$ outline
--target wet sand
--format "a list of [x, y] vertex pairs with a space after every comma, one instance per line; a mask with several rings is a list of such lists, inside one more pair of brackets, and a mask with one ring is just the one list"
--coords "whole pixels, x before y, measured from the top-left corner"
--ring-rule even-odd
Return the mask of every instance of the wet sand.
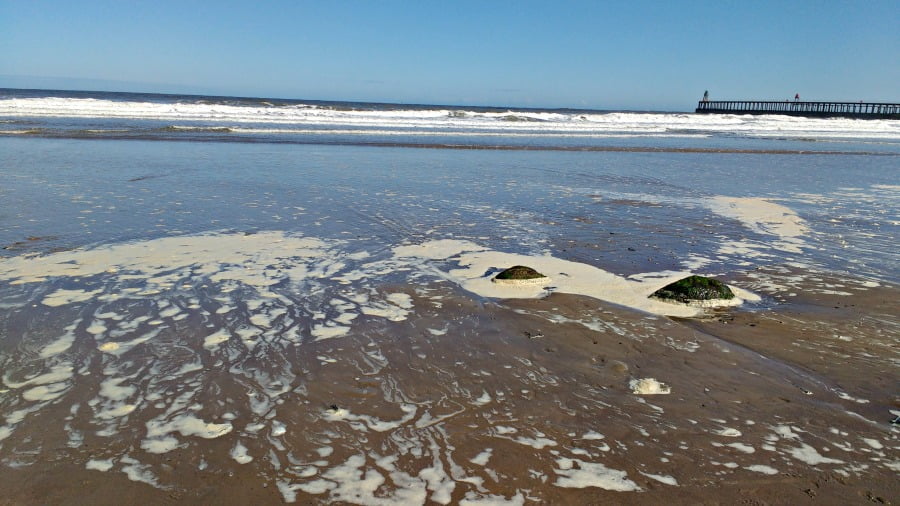
[[[111, 142], [40, 139], [3, 140], [0, 193], [10, 210], [0, 218], [0, 383], [0, 504], [696, 504], [851, 504], [896, 501], [898, 392], [896, 214], [899, 193], [886, 157], [534, 153], [280, 146], [275, 144]], [[743, 305], [712, 312], [647, 299], [656, 289], [687, 274], [713, 275], [736, 288]], [[549, 275], [551, 286], [512, 287], [490, 283], [491, 275], [520, 263]]]
[[[276, 504], [292, 500], [298, 503], [437, 503], [644, 504], [843, 504], [894, 501], [900, 494], [896, 429], [889, 422], [898, 406], [896, 286], [856, 289], [852, 297], [830, 294], [797, 295], [768, 308], [731, 308], [704, 319], [680, 319], [646, 314], [580, 295], [555, 294], [539, 299], [492, 300], [475, 297], [445, 282], [426, 286], [381, 286], [380, 292], [409, 294], [415, 312], [403, 321], [366, 316], [344, 337], [284, 346], [223, 358], [212, 352], [202, 356], [202, 367], [175, 381], [156, 379], [165, 395], [116, 420], [114, 432], [98, 436], [98, 416], [86, 407], [74, 413], [70, 403], [90, 404], [110, 358], [87, 360], [65, 402], [48, 404], [34, 423], [22, 423], [3, 443], [2, 504]], [[229, 423], [234, 429], [213, 439], [181, 433], [176, 447], [164, 453], [145, 452], [150, 421], [176, 404], [179, 393], [199, 391], [188, 410], [203, 420]], [[285, 385], [267, 385], [280, 392], [265, 407], [254, 406], [244, 375], [260, 378], [291, 378]], [[654, 377], [672, 388], [668, 395], [634, 395], [629, 380]], [[181, 345], [202, 340], [205, 334], [198, 315], [189, 315], [178, 328]], [[118, 358], [139, 372], [143, 349]], [[72, 348], [80, 355], [99, 354], [79, 338]], [[146, 374], [133, 380], [145, 397], [150, 390]], [[109, 463], [109, 472], [85, 469], [89, 461]]]

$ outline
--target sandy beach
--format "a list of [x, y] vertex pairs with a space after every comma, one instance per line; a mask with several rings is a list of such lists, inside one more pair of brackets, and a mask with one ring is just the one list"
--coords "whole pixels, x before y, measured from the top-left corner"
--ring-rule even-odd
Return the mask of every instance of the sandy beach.
[[[866, 140], [808, 142], [751, 137], [626, 137], [607, 143], [607, 137], [541, 137], [535, 122], [513, 121], [492, 112], [353, 111], [314, 110], [313, 120], [384, 122], [376, 133], [346, 134], [347, 124], [306, 134], [226, 132], [231, 117], [186, 131], [143, 117], [96, 116], [96, 109], [169, 114], [166, 104], [122, 104], [102, 95], [85, 105], [77, 99], [37, 98], [37, 105], [77, 111], [75, 119], [60, 113], [38, 126], [55, 134], [0, 135], [0, 403], [0, 504], [791, 504], [894, 504], [898, 491], [898, 338], [896, 241], [900, 198], [893, 144]], [[722, 308], [674, 304], [651, 297], [661, 287], [695, 273], [729, 284], [737, 297]], [[405, 123], [410, 118], [471, 130], [450, 139], [455, 143], [493, 128], [469, 149], [447, 149], [418, 140], [417, 149], [376, 144], [432, 138]], [[609, 118], [592, 120], [540, 112], [546, 130], [609, 128]], [[515, 264], [537, 269], [546, 281], [523, 284], [494, 283], [492, 277]], [[686, 116], [622, 114], [634, 124], [694, 121]], [[190, 114], [214, 114], [219, 106], [183, 99]], [[797, 129], [827, 128], [856, 136], [841, 123], [791, 124]], [[767, 120], [747, 126], [770, 136], [779, 124]], [[84, 135], [85, 127], [121, 133]], [[266, 114], [301, 114], [270, 107]]]
[[[279, 329], [274, 320], [291, 316], [252, 298], [225, 310], [176, 305], [153, 308], [153, 317], [173, 318], [175, 328], [128, 341], [99, 339], [132, 320], [153, 329], [154, 321], [131, 313], [126, 319], [99, 307], [71, 328], [72, 335], [26, 353], [43, 357], [83, 356], [81, 364], [59, 361], [43, 376], [4, 373], [7, 394], [20, 391], [46, 423], [22, 423], [4, 434], [10, 468], [2, 477], [6, 504], [118, 503], [130, 493], [140, 503], [241, 503], [318, 502], [379, 503], [497, 501], [508, 503], [730, 503], [748, 501], [758, 504], [888, 502], [897, 495], [894, 429], [889, 422], [900, 407], [896, 392], [896, 288], [860, 280], [823, 278], [796, 286], [803, 293], [760, 309], [728, 308], [685, 319], [656, 315], [581, 295], [515, 293], [532, 287], [495, 287], [517, 298], [474, 297], [458, 283], [382, 285], [361, 301], [358, 317], [348, 307], [331, 322], [357, 320], [352, 329], [328, 322], [309, 330], [320, 338], [298, 347], [285, 330], [265, 335], [213, 333], [203, 328], [228, 328], [231, 310], [245, 312], [261, 328]], [[137, 272], [119, 247], [51, 262], [67, 270], [80, 263], [79, 273], [90, 274], [87, 258], [128, 266], [122, 272]], [[4, 353], [28, 351], [29, 310], [14, 310], [5, 330], [24, 339], [4, 342]], [[63, 289], [43, 296], [43, 307], [58, 308], [95, 299], [96, 292]], [[769, 271], [730, 281], [737, 285], [790, 283], [798, 273]], [[242, 269], [218, 277], [266, 287], [246, 261]], [[653, 378], [670, 393], [636, 395], [634, 381]], [[400, 259], [418, 250], [425, 257], [441, 257], [442, 245], [398, 248]], [[227, 241], [209, 249], [210, 257], [227, 258]], [[115, 304], [118, 288], [107, 284], [106, 304]], [[302, 240], [289, 249], [314, 248], [322, 245]], [[825, 287], [848, 289], [853, 297], [826, 292]], [[62, 392], [75, 404], [53, 402]], [[147, 266], [160, 263], [141, 256]]]
[[[649, 317], [580, 296], [554, 295], [545, 299], [479, 303], [467, 297], [445, 295], [436, 310], [434, 297], [421, 297], [407, 287], [392, 287], [410, 294], [420, 314], [413, 320], [367, 326], [360, 334], [382, 338], [349, 338], [310, 344], [306, 353], [284, 355], [296, 377], [278, 401], [277, 414], [261, 428], [203, 441], [201, 452], [185, 445], [162, 454], [144, 453], [123, 473], [99, 473], [85, 468], [81, 461], [125, 465], [138, 450], [134, 447], [149, 416], [130, 418], [131, 429], [113, 440], [90, 434], [91, 416], [48, 407], [48, 418], [67, 421], [68, 434], [36, 425], [15, 431], [22, 466], [3, 473], [4, 504], [116, 504], [129, 495], [138, 503], [278, 503], [282, 501], [406, 502], [429, 496], [451, 502], [491, 498], [520, 502], [530, 497], [552, 504], [667, 503], [842, 504], [890, 500], [897, 496], [895, 442], [889, 426], [890, 410], [900, 409], [892, 384], [895, 363], [872, 352], [888, 345], [876, 320], [897, 321], [888, 302], [896, 288], [869, 289], [859, 294], [852, 309], [837, 295], [795, 300], [774, 312], [756, 313], [733, 310], [703, 320], [644, 322]], [[237, 399], [245, 394], [231, 374], [204, 363], [202, 387], [212, 399]], [[672, 387], [669, 395], [639, 396], [629, 390], [629, 378], [654, 377]], [[266, 478], [278, 473], [279, 465], [303, 466], [314, 480], [290, 482]], [[88, 398], [93, 382], [84, 377], [69, 396]], [[243, 446], [253, 460], [243, 464], [227, 457]], [[602, 328], [594, 330], [579, 322], [602, 314]], [[23, 452], [29, 441], [42, 447], [41, 457]], [[216, 419], [210, 406], [194, 412], [204, 419]], [[77, 450], [70, 445], [72, 433], [84, 431]], [[233, 410], [235, 424], [253, 413]], [[435, 328], [452, 335], [452, 339], [434, 339]], [[216, 472], [202, 473], [203, 462], [214, 462]], [[135, 476], [154, 483], [154, 488], [128, 479]]]

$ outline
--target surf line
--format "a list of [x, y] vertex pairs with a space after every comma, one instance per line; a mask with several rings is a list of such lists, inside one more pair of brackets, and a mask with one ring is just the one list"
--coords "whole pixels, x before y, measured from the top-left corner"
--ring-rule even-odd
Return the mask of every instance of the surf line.
[[55, 130], [34, 129], [27, 131], [8, 131], [0, 130], [0, 137], [28, 136], [33, 137], [91, 140], [130, 140], [153, 141], [210, 142], [306, 145], [357, 146], [372, 147], [468, 150], [525, 151], [594, 152], [671, 153], [718, 154], [800, 155], [817, 155], [900, 156], [900, 152], [870, 151], [763, 149], [680, 147], [626, 146], [573, 146], [429, 143], [359, 140], [328, 140], [312, 138], [294, 139], [249, 136], [223, 130], [201, 131], [197, 133], [188, 130], [149, 132], [145, 130], [130, 132], [103, 133]]

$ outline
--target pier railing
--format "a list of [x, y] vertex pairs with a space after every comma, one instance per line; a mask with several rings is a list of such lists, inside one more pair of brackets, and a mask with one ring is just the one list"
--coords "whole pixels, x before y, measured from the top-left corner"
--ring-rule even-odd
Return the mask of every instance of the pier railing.
[[900, 119], [900, 104], [896, 103], [833, 102], [775, 101], [700, 101], [695, 113], [726, 114], [775, 114], [814, 117], [839, 117], [877, 119]]

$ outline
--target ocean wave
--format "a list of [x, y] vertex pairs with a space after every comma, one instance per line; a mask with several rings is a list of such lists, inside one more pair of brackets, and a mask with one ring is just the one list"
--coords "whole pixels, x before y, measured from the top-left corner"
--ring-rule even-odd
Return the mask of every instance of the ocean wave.
[[39, 135], [45, 133], [46, 129], [36, 128], [30, 128], [28, 129], [0, 129], [0, 135]]
[[173, 134], [229, 134], [320, 137], [326, 136], [369, 137], [437, 137], [449, 139], [495, 138], [504, 139], [533, 139], [537, 137], [547, 139], [630, 139], [703, 138], [710, 136], [705, 134], [662, 132], [633, 133], [625, 132], [544, 132], [537, 136], [534, 132], [507, 130], [473, 132], [469, 130], [458, 129], [450, 130], [425, 129], [355, 128], [289, 128], [270, 128], [231, 126], [204, 126], [170, 125], [165, 127], [153, 128], [138, 127], [130, 128], [52, 129], [48, 128], [35, 128], [16, 130], [0, 130], [0, 135], [43, 135], [57, 137], [107, 136], [114, 137], [131, 136], [148, 138], [160, 134], [168, 138]]
[[230, 133], [234, 132], [234, 128], [222, 126], [193, 126], [172, 125], [164, 127], [155, 130], [163, 132], [196, 132], [219, 133]]
[[[607, 134], [664, 134], [694, 136], [730, 136], [795, 140], [822, 139], [865, 139], [900, 140], [900, 120], [821, 119], [771, 115], [767, 116], [733, 115], [699, 115], [679, 113], [597, 112], [568, 112], [521, 110], [492, 111], [418, 107], [406, 109], [401, 108], [369, 109], [350, 105], [280, 104], [261, 100], [227, 103], [212, 101], [126, 101], [94, 98], [39, 97], [0, 98], [0, 120], [9, 122], [26, 119], [57, 118], [154, 121], [171, 124], [171, 128], [226, 133], [235, 125], [290, 125], [301, 127], [400, 129], [441, 132], [464, 131], [479, 135], [488, 132], [506, 131], [533, 135], [600, 136]], [[204, 123], [197, 127], [180, 125], [191, 122]]]
[[[311, 129], [297, 128], [263, 128], [229, 127], [231, 133], [261, 134], [310, 135], [364, 135], [368, 136], [455, 137], [475, 136], [480, 137], [523, 138], [534, 138], [535, 134], [531, 132], [501, 131], [483, 131], [475, 133], [467, 130], [426, 130], [394, 129], [348, 129], [326, 128]], [[618, 138], [690, 138], [705, 137], [705, 135], [682, 134], [661, 132], [657, 133], [630, 133], [624, 132], [616, 133], [594, 132], [547, 132], [541, 134], [540, 138], [581, 138], [585, 139]]]

